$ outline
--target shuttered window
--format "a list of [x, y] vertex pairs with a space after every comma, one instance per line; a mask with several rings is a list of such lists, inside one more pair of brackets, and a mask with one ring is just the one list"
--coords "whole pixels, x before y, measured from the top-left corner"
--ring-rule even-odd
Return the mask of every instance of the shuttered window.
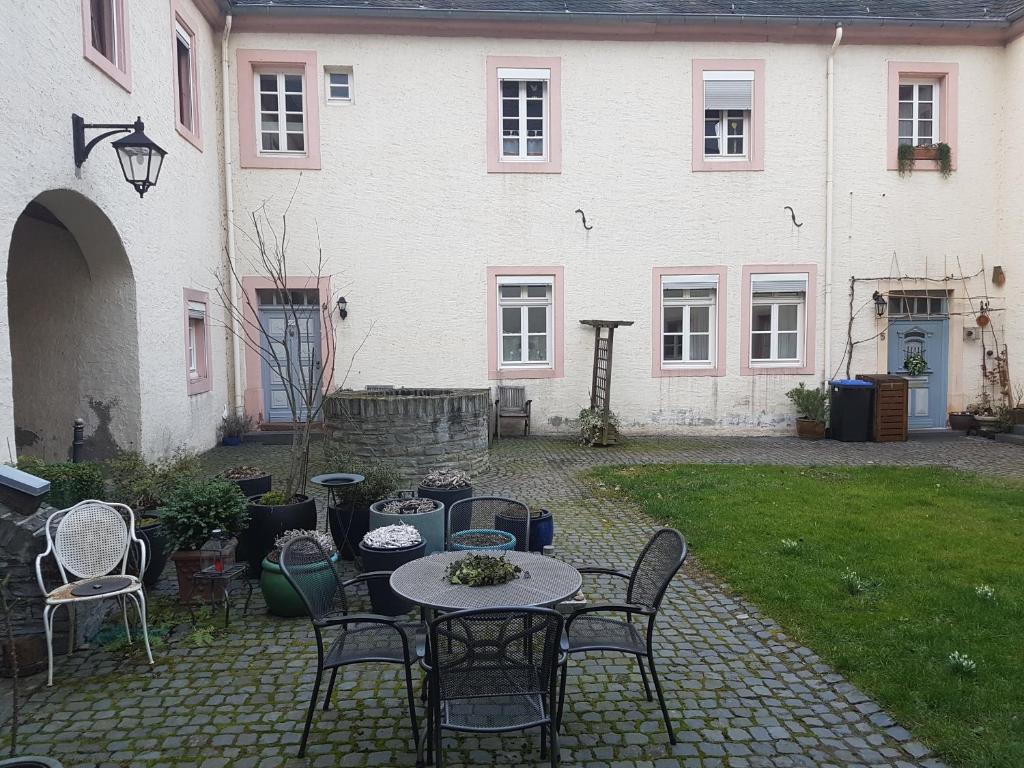
[[756, 274], [751, 278], [750, 362], [752, 366], [769, 364], [773, 365], [802, 364], [804, 357], [805, 313], [808, 278], [807, 273], [768, 274]]
[[662, 277], [662, 367], [711, 367], [715, 365], [718, 275], [679, 275]]
[[704, 96], [704, 154], [706, 158], [722, 158], [747, 159], [749, 150], [751, 116], [753, 107], [754, 73], [750, 71], [725, 71], [705, 70], [703, 74]]

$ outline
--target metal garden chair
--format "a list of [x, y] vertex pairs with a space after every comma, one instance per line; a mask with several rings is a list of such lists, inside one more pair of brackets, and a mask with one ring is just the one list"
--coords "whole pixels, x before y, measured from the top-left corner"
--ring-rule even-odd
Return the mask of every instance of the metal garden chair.
[[[557, 768], [559, 755], [555, 705], [557, 671], [566, 659], [561, 644], [564, 625], [563, 617], [556, 611], [544, 608], [493, 608], [449, 613], [431, 621], [427, 655], [421, 663], [428, 672], [428, 704], [426, 733], [427, 763], [431, 762], [436, 749], [438, 768], [444, 768], [442, 734], [444, 730], [490, 734], [541, 728], [541, 760], [550, 753], [550, 766]], [[422, 744], [417, 752], [418, 764], [422, 764]]]
[[[53, 623], [58, 608], [76, 603], [109, 598], [117, 598], [121, 605], [128, 643], [132, 642], [128, 616], [128, 600], [132, 601], [138, 611], [147, 655], [150, 665], [154, 663], [148, 638], [145, 596], [141, 579], [148, 561], [145, 542], [136, 535], [133, 510], [125, 505], [86, 499], [68, 509], [55, 512], [48, 518], [45, 529], [46, 549], [35, 561], [37, 579], [45, 601], [43, 616], [48, 656], [48, 687], [53, 685]], [[45, 584], [42, 571], [44, 559], [53, 555], [62, 583], [50, 591]], [[138, 575], [127, 573], [129, 561], [138, 566]], [[132, 546], [137, 546], [137, 557], [132, 557]]]
[[516, 418], [524, 420], [524, 436], [530, 434], [531, 408], [532, 400], [526, 399], [525, 386], [497, 385], [497, 399], [495, 403], [496, 411], [494, 436], [500, 439], [501, 435], [501, 418]]
[[529, 508], [525, 503], [508, 498], [489, 496], [478, 496], [454, 502], [448, 510], [448, 529], [446, 533], [446, 541], [455, 533], [466, 530], [481, 529], [496, 529], [506, 531], [516, 537], [516, 551], [529, 552], [530, 514]]
[[[576, 611], [565, 621], [569, 655], [594, 651], [614, 651], [636, 656], [648, 701], [653, 700], [644, 665], [645, 655], [648, 661], [671, 744], [676, 744], [676, 738], [655, 664], [653, 642], [655, 621], [667, 587], [686, 559], [687, 545], [682, 535], [674, 529], [661, 528], [654, 533], [638, 558], [630, 574], [607, 568], [593, 567], [578, 567], [580, 574], [605, 574], [628, 581], [625, 603], [611, 603], [591, 605]], [[563, 712], [567, 674], [563, 671], [560, 687], [558, 713], [559, 723]], [[640, 622], [634, 622], [634, 615], [646, 618], [646, 632]], [[615, 614], [624, 615], [625, 619], [613, 618]]]
[[[331, 675], [323, 707], [324, 711], [328, 711], [338, 669], [349, 664], [372, 662], [400, 664], [404, 667], [414, 746], [419, 740], [411, 668], [416, 658], [415, 635], [410, 639], [408, 627], [400, 624], [398, 618], [376, 614], [350, 612], [347, 590], [378, 579], [387, 581], [392, 573], [388, 571], [365, 572], [349, 580], [342, 580], [338, 563], [311, 537], [300, 537], [287, 544], [280, 554], [280, 566], [287, 580], [301, 597], [311, 618], [316, 639], [318, 656], [316, 675], [298, 755], [303, 758], [324, 671], [330, 670]], [[325, 633], [334, 637], [329, 646], [325, 647]]]

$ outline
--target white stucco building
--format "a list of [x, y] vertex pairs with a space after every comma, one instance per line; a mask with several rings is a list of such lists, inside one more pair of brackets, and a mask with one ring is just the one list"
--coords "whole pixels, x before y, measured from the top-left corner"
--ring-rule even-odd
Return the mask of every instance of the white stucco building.
[[[8, 242], [0, 328], [0, 426], [8, 451], [66, 456], [74, 418], [83, 417], [93, 455], [135, 446], [150, 454], [212, 445], [222, 412], [243, 407], [260, 422], [288, 421], [276, 379], [257, 355], [236, 339], [217, 290], [232, 265], [242, 280], [234, 300], [273, 326], [282, 317], [252, 261], [250, 213], [288, 214], [289, 279], [308, 324], [309, 351], [335, 370], [334, 384], [479, 387], [525, 382], [537, 431], [562, 430], [589, 400], [594, 336], [580, 319], [632, 320], [616, 334], [612, 403], [627, 431], [756, 433], [791, 429], [788, 388], [857, 373], [900, 372], [908, 351], [922, 351], [929, 369], [914, 382], [911, 426], [940, 429], [950, 411], [1024, 378], [1020, 293], [1024, 288], [1024, 138], [1024, 8], [1012, 2], [781, 3], [767, 16], [764, 3], [625, 0], [516, 3], [382, 0], [349, 5], [315, 0], [16, 0], [3, 10], [3, 104], [9, 119], [1, 151], [0, 240]], [[142, 199], [124, 180], [106, 140], [76, 170], [71, 147], [71, 114], [99, 124], [145, 121], [145, 133], [168, 152], [157, 184]], [[910, 143], [949, 147], [949, 174], [940, 173], [934, 149], [901, 175], [898, 146]], [[335, 307], [341, 294], [349, 303], [343, 320]], [[322, 249], [325, 280], [314, 280]], [[332, 339], [320, 310], [331, 311]]]

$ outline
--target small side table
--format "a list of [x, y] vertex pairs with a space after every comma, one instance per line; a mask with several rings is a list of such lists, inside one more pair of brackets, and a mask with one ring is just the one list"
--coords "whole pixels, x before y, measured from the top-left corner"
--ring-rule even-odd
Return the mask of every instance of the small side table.
[[[234, 563], [217, 572], [214, 566], [209, 566], [193, 574], [192, 579], [193, 587], [192, 592], [194, 596], [198, 589], [204, 589], [201, 585], [206, 584], [205, 590], [209, 596], [209, 605], [211, 609], [216, 610], [219, 602], [223, 603], [225, 628], [229, 627], [229, 618], [231, 599], [236, 594], [241, 594], [243, 587], [247, 590], [243, 611], [243, 616], [247, 613], [253, 592], [252, 583], [246, 578], [248, 566], [244, 563]], [[190, 615], [194, 618], [195, 601], [189, 601]]]

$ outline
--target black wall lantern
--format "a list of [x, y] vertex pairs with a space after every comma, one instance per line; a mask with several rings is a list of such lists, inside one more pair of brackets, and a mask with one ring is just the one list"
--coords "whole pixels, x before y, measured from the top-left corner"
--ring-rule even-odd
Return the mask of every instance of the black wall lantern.
[[338, 311], [339, 309], [339, 315], [342, 320], [346, 319], [348, 314], [347, 309], [347, 301], [344, 296], [340, 296], [337, 301]]
[[875, 304], [876, 316], [880, 318], [884, 316], [886, 311], [887, 303], [881, 292], [875, 291], [872, 296]]
[[[124, 177], [142, 197], [148, 189], [156, 184], [166, 152], [144, 134], [144, 125], [140, 117], [132, 124], [87, 124], [81, 116], [72, 114], [74, 157], [76, 167], [81, 167], [96, 144], [111, 136], [123, 133], [129, 134], [113, 142]], [[87, 130], [106, 130], [86, 143], [85, 132]]]

